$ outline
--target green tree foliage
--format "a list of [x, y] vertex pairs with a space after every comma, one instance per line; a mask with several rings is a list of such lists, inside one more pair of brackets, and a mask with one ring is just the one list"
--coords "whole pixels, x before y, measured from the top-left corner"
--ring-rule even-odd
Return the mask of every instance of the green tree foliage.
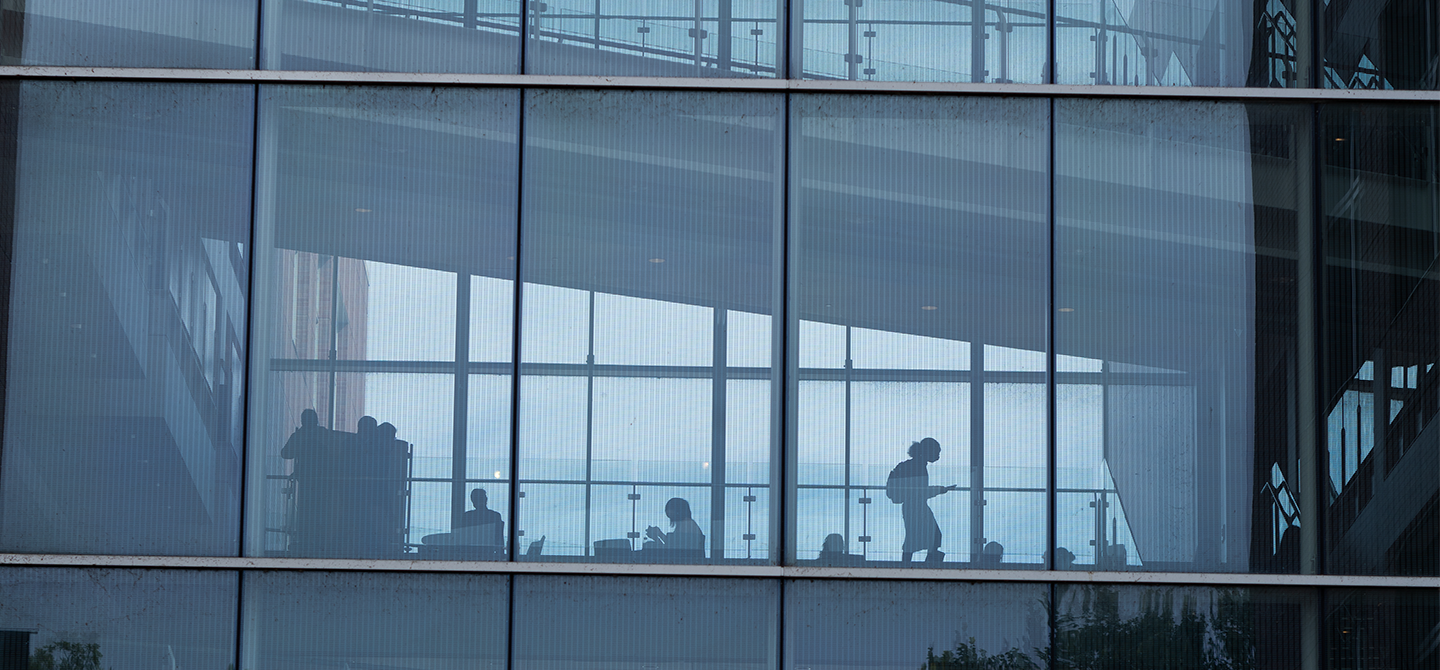
[[1157, 670], [1254, 670], [1254, 624], [1249, 596], [1242, 591], [1219, 591], [1208, 612], [1199, 612], [1194, 594], [1184, 594], [1177, 608], [1172, 589], [1149, 590], [1142, 598], [1139, 613], [1127, 618], [1120, 617], [1118, 592], [1112, 588], [1098, 587], [1082, 591], [1078, 614], [1066, 613], [1057, 615], [1055, 637], [1055, 668], [1082, 670], [1105, 670], [1117, 668], [1151, 668]]
[[99, 643], [79, 643], [60, 640], [40, 647], [31, 655], [30, 664], [31, 670], [100, 670], [101, 655]]
[[1039, 667], [1032, 658], [1019, 649], [1011, 649], [1001, 654], [991, 655], [978, 647], [973, 636], [968, 642], [960, 644], [953, 650], [947, 650], [936, 656], [933, 647], [928, 649], [926, 661], [920, 670], [1039, 670]]

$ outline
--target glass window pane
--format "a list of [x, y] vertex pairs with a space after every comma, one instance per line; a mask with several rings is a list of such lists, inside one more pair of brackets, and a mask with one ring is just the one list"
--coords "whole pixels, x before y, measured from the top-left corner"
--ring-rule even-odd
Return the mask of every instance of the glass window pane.
[[1298, 78], [1309, 70], [1310, 55], [1297, 53], [1297, 46], [1309, 43], [1298, 37], [1312, 30], [1307, 19], [1312, 9], [1296, 5], [1306, 0], [1180, 0], [1057, 0], [1055, 39], [1057, 71], [1055, 83], [1145, 86], [1295, 87], [1309, 85]]
[[253, 69], [255, 64], [258, 0], [109, 0], [105, 2], [77, 2], [73, 0], [26, 0], [6, 5], [6, 28], [2, 47], [8, 64], [66, 66]]
[[72, 553], [231, 555], [237, 554], [248, 279], [252, 86], [34, 82], [0, 87], [7, 108], [0, 131], [15, 210], [10, 299], [5, 436], [0, 481], [4, 496], [0, 543], [6, 551]]
[[1435, 641], [1435, 631], [1440, 619], [1440, 594], [1433, 589], [1325, 589], [1325, 653], [1329, 668], [1337, 670], [1355, 668], [1435, 668], [1440, 661]]
[[911, 670], [918, 668], [1041, 668], [1049, 654], [1049, 586], [1040, 584], [982, 584], [884, 581], [871, 582], [798, 580], [785, 584], [785, 657], [790, 666], [834, 669]]
[[[131, 570], [0, 567], [0, 644], [5, 645], [7, 668], [94, 670], [105, 668], [224, 668], [233, 666], [238, 592], [238, 573], [221, 571]], [[18, 651], [29, 656], [28, 663], [9, 655]]]
[[780, 14], [784, 4], [776, 0], [549, 0], [530, 4], [525, 68], [530, 74], [692, 77], [777, 77], [783, 65]]
[[515, 576], [514, 599], [514, 667], [518, 669], [563, 668], [601, 669], [618, 668], [681, 667], [696, 670], [766, 670], [776, 666], [779, 593], [778, 582], [742, 579]]
[[475, 575], [412, 573], [245, 572], [241, 659], [241, 668], [274, 668], [278, 670], [330, 669], [340, 667], [378, 667], [414, 670], [503, 670], [507, 653], [508, 577], [501, 575]]
[[[520, 419], [521, 526], [527, 540], [522, 553], [547, 559], [662, 562], [765, 560], [769, 554], [767, 487], [772, 450], [769, 322], [778, 200], [779, 96], [642, 92], [540, 91], [527, 91], [526, 132]], [[729, 502], [741, 490], [741, 507]]]
[[794, 57], [802, 66], [803, 78], [849, 80], [1018, 83], [1044, 83], [1046, 79], [1048, 3], [1040, 0], [994, 0], [985, 3], [978, 15], [969, 3], [871, 1], [818, 2], [793, 2], [796, 24]]
[[1298, 378], [1312, 373], [1299, 331], [1299, 296], [1313, 289], [1313, 276], [1296, 264], [1314, 248], [1298, 249], [1300, 223], [1309, 217], [1305, 107], [1203, 103], [1060, 100], [1056, 104], [1056, 349], [1071, 360], [1057, 376], [1058, 427], [1057, 567], [1228, 572], [1287, 572], [1299, 570], [1299, 532], [1318, 523], [1292, 508], [1307, 438], [1297, 422]]
[[1323, 83], [1319, 84], [1323, 88], [1433, 90], [1438, 87], [1436, 61], [1440, 56], [1440, 7], [1430, 0], [1355, 0], [1350, 2], [1325, 4], [1319, 37], [1324, 60]]
[[1302, 633], [1303, 622], [1318, 620], [1318, 591], [1296, 589], [1172, 587], [1059, 584], [1055, 586], [1054, 666], [1122, 670], [1162, 667], [1267, 668], [1290, 670], [1316, 666], [1313, 647], [1319, 643], [1315, 635]]
[[518, 95], [512, 90], [276, 87], [263, 89], [260, 164], [255, 347], [265, 355], [253, 362], [258, 384], [251, 395], [251, 506], [246, 552], [255, 555], [469, 559], [504, 559], [507, 555], [517, 170]]
[[262, 68], [276, 70], [455, 73], [518, 73], [520, 49], [519, 29], [521, 4], [518, 0], [385, 0], [356, 3], [339, 0], [263, 0], [264, 38], [261, 56]]
[[1440, 575], [1435, 503], [1440, 476], [1434, 456], [1432, 424], [1437, 412], [1435, 363], [1440, 359], [1440, 331], [1435, 322], [1440, 295], [1436, 261], [1440, 258], [1440, 227], [1437, 223], [1437, 122], [1440, 112], [1434, 105], [1326, 105], [1320, 106], [1321, 188], [1325, 253], [1325, 341], [1328, 372], [1324, 384], [1326, 444], [1328, 571], [1351, 574]]
[[1032, 504], [1006, 509], [990, 494], [1046, 491], [1045, 403], [1048, 276], [1046, 103], [1036, 100], [796, 95], [791, 105], [797, 136], [792, 159], [792, 222], [798, 329], [797, 483], [813, 494], [796, 498], [797, 560], [857, 561], [899, 566], [916, 558], [957, 567], [1002, 560], [1008, 567], [1041, 566], [1047, 520]]

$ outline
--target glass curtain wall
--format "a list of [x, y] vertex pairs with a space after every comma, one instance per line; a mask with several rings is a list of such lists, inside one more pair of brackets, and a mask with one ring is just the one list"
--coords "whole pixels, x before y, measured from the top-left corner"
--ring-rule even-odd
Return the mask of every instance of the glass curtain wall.
[[522, 288], [517, 554], [556, 560], [679, 562], [772, 560], [770, 487], [778, 444], [772, 424], [774, 370], [771, 324], [779, 215], [781, 97], [703, 93], [538, 91], [526, 91]]
[[261, 88], [255, 320], [250, 428], [247, 555], [505, 559], [509, 506], [512, 339], [518, 151], [518, 93], [507, 90], [273, 86]]
[[1311, 396], [1313, 345], [1299, 311], [1314, 289], [1307, 263], [1313, 248], [1300, 231], [1309, 226], [1308, 106], [1072, 99], [1056, 101], [1056, 238], [1057, 568], [1166, 571], [1292, 572], [1300, 567], [1300, 537], [1320, 522], [1300, 507], [1296, 492], [1307, 485], [1308, 444], [1314, 444], [1302, 407]]
[[1043, 83], [1047, 81], [1049, 6], [1045, 0], [870, 0], [791, 0], [794, 78], [854, 80], [1017, 83]]
[[1440, 235], [1436, 157], [1436, 123], [1440, 113], [1434, 105], [1321, 105], [1319, 138], [1325, 253], [1325, 332], [1327, 339], [1325, 478], [1328, 566], [1338, 572], [1365, 574], [1440, 575], [1439, 464], [1434, 426], [1440, 344], [1435, 325], [1437, 301], [1436, 262], [1440, 257]]
[[251, 69], [256, 65], [256, 27], [260, 0], [113, 0], [105, 2], [77, 2], [70, 0], [5, 0], [0, 6], [4, 14], [4, 30], [0, 37], [0, 64], [51, 66], [196, 68]]
[[1048, 106], [1044, 100], [817, 95], [792, 97], [791, 206], [793, 299], [791, 373], [795, 403], [790, 470], [794, 477], [792, 559], [833, 564], [901, 565], [922, 557], [927, 565], [1000, 567], [1040, 567], [1045, 549], [1048, 474], [1046, 388], [1048, 265]]
[[427, 73], [519, 73], [521, 2], [510, 0], [263, 0], [262, 16], [264, 20], [260, 67], [273, 70], [422, 72]]
[[7, 230], [8, 326], [3, 460], [0, 464], [0, 548], [18, 552], [180, 555], [234, 555], [238, 550], [249, 249], [250, 172], [253, 87], [237, 85], [27, 82], [1, 85], [0, 146]]

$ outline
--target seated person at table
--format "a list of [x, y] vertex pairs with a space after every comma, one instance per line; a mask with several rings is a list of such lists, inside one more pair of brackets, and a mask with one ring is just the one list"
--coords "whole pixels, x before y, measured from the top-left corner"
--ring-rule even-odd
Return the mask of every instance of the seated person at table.
[[503, 544], [504, 530], [504, 523], [499, 512], [488, 508], [488, 494], [482, 487], [472, 490], [470, 497], [475, 509], [465, 512], [456, 528], [462, 528], [480, 526], [493, 526], [492, 532], [487, 533], [492, 541], [482, 541], [481, 544], [492, 545]]
[[697, 553], [703, 558], [705, 537], [697, 523], [693, 520], [690, 507], [686, 499], [672, 498], [666, 503], [665, 513], [671, 523], [672, 531], [668, 533], [662, 531], [656, 526], [647, 527], [646, 536], [651, 539], [645, 543], [645, 549], [685, 550]]

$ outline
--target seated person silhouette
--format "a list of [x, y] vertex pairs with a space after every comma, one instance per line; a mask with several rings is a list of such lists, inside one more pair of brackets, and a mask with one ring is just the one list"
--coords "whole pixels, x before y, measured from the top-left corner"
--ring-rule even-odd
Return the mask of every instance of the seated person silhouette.
[[649, 526], [646, 531], [646, 536], [650, 539], [643, 545], [648, 558], [664, 561], [704, 559], [705, 536], [698, 525], [693, 519], [690, 507], [686, 499], [672, 498], [665, 504], [665, 513], [671, 524], [672, 531], [667, 533], [655, 526]]
[[486, 490], [482, 488], [475, 488], [469, 496], [475, 509], [464, 512], [460, 521], [456, 526], [457, 534], [460, 528], [477, 528], [477, 537], [482, 540], [473, 544], [498, 546], [503, 545], [504, 529], [504, 522], [499, 512], [488, 508], [488, 498]]
[[992, 541], [983, 546], [981, 553], [977, 560], [977, 564], [982, 567], [999, 568], [1002, 562], [1004, 548], [1000, 543]]
[[838, 566], [855, 566], [862, 565], [864, 561], [863, 556], [849, 554], [843, 535], [833, 533], [824, 538], [817, 562], [823, 565]]

